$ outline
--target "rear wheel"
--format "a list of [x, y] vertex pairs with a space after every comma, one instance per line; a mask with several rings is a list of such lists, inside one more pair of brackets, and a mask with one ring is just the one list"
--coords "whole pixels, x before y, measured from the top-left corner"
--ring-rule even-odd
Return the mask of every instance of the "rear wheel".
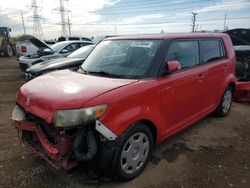
[[126, 132], [124, 133], [121, 146], [119, 149], [117, 159], [116, 157], [115, 170], [115, 175], [116, 179], [123, 181], [128, 180], [130, 180], [140, 175], [146, 166], [150, 155], [153, 144], [153, 137], [151, 132], [149, 128], [146, 126], [142, 124], [137, 124]]
[[4, 56], [9, 57], [13, 56], [13, 51], [11, 45], [5, 44], [3, 47], [4, 52]]
[[228, 86], [224, 93], [224, 94], [216, 111], [216, 115], [220, 117], [222, 117], [226, 116], [229, 112], [231, 107], [233, 95], [233, 91], [232, 87]]

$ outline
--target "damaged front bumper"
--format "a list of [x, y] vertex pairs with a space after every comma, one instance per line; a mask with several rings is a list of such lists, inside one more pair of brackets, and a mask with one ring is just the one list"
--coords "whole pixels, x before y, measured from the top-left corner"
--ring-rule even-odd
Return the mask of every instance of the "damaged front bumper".
[[55, 143], [51, 143], [48, 139], [41, 127], [41, 126], [34, 122], [26, 121], [27, 120], [17, 121], [12, 119], [13, 124], [16, 129], [22, 134], [22, 141], [32, 147], [34, 151], [48, 162], [53, 166], [58, 169], [60, 168], [62, 169], [69, 170], [76, 166], [79, 162], [71, 156], [73, 152], [72, 149], [73, 140], [71, 139], [67, 139], [66, 137], [58, 135], [57, 141]]
[[[59, 169], [69, 170], [76, 166], [79, 162], [85, 160], [85, 161], [90, 160], [97, 154], [98, 142], [113, 141], [118, 137], [115, 134], [99, 121], [97, 120], [93, 126], [70, 127], [66, 129], [64, 128], [57, 128], [52, 125], [46, 123], [42, 120], [26, 112], [20, 107], [16, 106], [12, 114], [12, 122], [14, 127], [21, 133], [22, 137], [22, 141], [32, 147], [35, 152], [56, 168]], [[92, 140], [92, 143], [88, 143], [88, 140]], [[91, 158], [85, 156], [90, 156], [90, 152], [92, 154]], [[79, 138], [83, 140], [79, 142]], [[80, 134], [85, 134], [85, 138], [83, 135]], [[92, 134], [87, 134], [91, 132]], [[95, 132], [93, 135], [94, 130]]]

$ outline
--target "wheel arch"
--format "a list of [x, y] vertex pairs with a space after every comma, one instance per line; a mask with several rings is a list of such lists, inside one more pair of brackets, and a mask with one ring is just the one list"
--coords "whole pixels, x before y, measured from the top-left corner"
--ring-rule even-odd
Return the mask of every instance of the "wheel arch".
[[157, 129], [154, 123], [151, 121], [147, 119], [142, 119], [138, 121], [134, 124], [133, 125], [140, 123], [141, 123], [148, 127], [150, 130], [153, 136], [153, 145], [156, 145], [157, 143], [158, 136], [157, 135], [158, 131], [157, 133]]
[[227, 85], [230, 86], [233, 90], [233, 94], [235, 92], [236, 88], [236, 84], [233, 82], [231, 82]]

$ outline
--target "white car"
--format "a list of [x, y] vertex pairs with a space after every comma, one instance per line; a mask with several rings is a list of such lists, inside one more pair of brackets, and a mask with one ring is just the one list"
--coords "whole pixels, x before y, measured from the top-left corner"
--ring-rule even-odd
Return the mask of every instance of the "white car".
[[25, 72], [26, 69], [35, 64], [48, 60], [55, 58], [61, 57], [65, 57], [66, 56], [77, 49], [87, 45], [93, 44], [93, 42], [87, 41], [61, 41], [63, 42], [59, 42], [49, 47], [48, 45], [46, 48], [40, 48], [35, 54], [31, 55], [22, 56], [19, 58], [19, 62], [20, 70], [24, 72]]
[[28, 56], [36, 54], [37, 52], [38, 51], [42, 49], [49, 48], [47, 44], [46, 43], [31, 35], [23, 35], [25, 36], [21, 36], [16, 43], [16, 53], [17, 59], [18, 61], [21, 56]]

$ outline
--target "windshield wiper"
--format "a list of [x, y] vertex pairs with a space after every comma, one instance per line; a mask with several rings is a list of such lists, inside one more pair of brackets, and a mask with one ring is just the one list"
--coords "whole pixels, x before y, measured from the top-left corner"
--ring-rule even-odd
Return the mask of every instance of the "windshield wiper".
[[89, 74], [92, 74], [104, 76], [117, 78], [121, 78], [123, 76], [115, 74], [108, 73], [110, 72], [100, 71], [88, 71]]

